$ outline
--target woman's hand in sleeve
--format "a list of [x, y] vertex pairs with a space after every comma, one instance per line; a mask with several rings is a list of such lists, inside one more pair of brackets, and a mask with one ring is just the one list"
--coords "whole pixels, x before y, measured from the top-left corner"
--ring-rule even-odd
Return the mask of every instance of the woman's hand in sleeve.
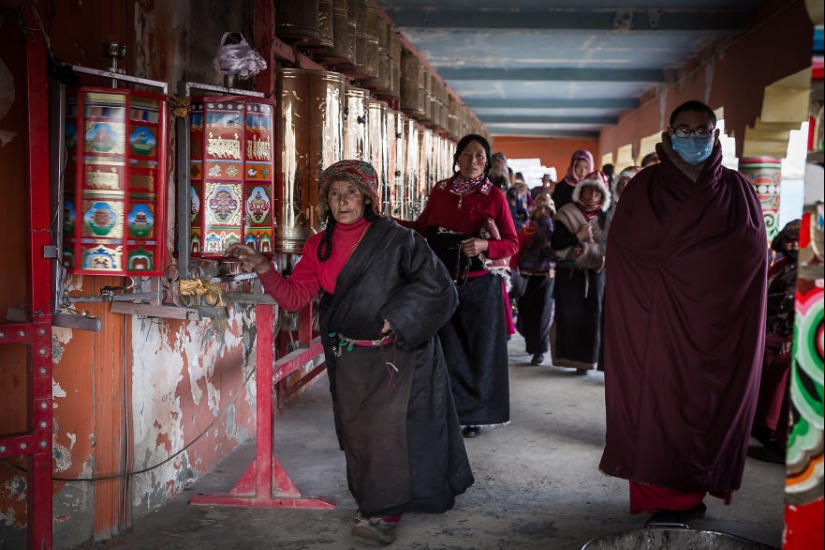
[[271, 263], [261, 254], [247, 245], [237, 243], [232, 245], [226, 250], [225, 255], [237, 258], [241, 263], [243, 268], [248, 271], [254, 271], [259, 274], [269, 271], [272, 267]]
[[581, 242], [588, 241], [586, 240], [593, 241], [593, 236], [592, 226], [590, 223], [586, 223], [576, 232], [576, 238]]

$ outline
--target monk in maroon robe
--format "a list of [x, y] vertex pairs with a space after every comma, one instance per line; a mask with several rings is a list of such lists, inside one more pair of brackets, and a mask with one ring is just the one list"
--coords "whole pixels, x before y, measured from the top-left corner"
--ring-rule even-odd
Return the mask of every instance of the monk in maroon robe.
[[722, 151], [713, 110], [694, 100], [675, 109], [657, 150], [661, 162], [639, 172], [624, 191], [608, 236], [606, 264], [605, 323], [606, 447], [599, 467], [605, 474], [630, 480], [630, 513], [642, 512], [702, 516], [706, 508], [702, 501], [708, 492], [729, 502], [731, 493], [740, 487], [759, 387], [764, 334], [767, 257], [767, 237], [761, 207], [752, 184], [738, 172], [722, 167]]

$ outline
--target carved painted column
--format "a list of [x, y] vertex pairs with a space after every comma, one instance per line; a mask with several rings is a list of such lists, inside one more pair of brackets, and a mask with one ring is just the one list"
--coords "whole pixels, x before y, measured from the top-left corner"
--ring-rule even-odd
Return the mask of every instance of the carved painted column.
[[804, 205], [800, 235], [797, 285], [794, 326], [793, 361], [790, 382], [790, 400], [791, 418], [786, 465], [787, 469], [784, 550], [823, 548], [823, 449], [825, 442], [823, 435], [823, 354], [825, 328], [823, 300], [823, 254], [825, 250], [823, 192], [823, 87], [823, 31], [822, 2], [809, 4], [809, 12], [815, 25], [812, 72], [809, 133]]
[[767, 231], [768, 244], [780, 230], [779, 223], [780, 193], [781, 179], [781, 159], [769, 157], [746, 157], [739, 160], [739, 171], [749, 179], [755, 188], [761, 204]]

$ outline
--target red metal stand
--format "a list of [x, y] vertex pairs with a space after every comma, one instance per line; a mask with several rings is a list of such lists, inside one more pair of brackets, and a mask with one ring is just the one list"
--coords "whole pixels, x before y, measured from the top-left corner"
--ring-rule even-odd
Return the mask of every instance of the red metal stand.
[[[273, 384], [283, 379], [290, 374], [324, 353], [319, 337], [312, 339], [299, 339], [302, 346], [308, 341], [308, 347], [301, 347], [273, 363], [273, 329], [275, 320], [274, 305], [256, 305], [258, 339], [256, 352], [257, 364], [256, 387], [257, 391], [256, 458], [228, 494], [195, 494], [190, 500], [190, 504], [203, 505], [331, 509], [336, 507], [335, 501], [324, 497], [304, 497], [290, 479], [273, 454]], [[302, 318], [311, 317], [311, 310], [309, 306], [300, 313]]]
[[29, 391], [27, 403], [27, 428], [25, 432], [0, 436], [0, 458], [27, 456], [27, 536], [29, 549], [46, 550], [52, 548], [52, 385], [51, 311], [51, 260], [45, 257], [45, 252], [51, 244], [50, 210], [42, 207], [44, 197], [50, 197], [49, 161], [48, 152], [48, 114], [49, 110], [46, 75], [46, 50], [43, 43], [27, 40], [26, 45], [26, 95], [28, 103], [28, 147], [27, 151], [28, 187], [27, 201], [28, 259], [27, 266], [32, 315], [30, 322], [14, 324], [0, 324], [0, 344], [22, 344], [26, 345], [27, 383]]

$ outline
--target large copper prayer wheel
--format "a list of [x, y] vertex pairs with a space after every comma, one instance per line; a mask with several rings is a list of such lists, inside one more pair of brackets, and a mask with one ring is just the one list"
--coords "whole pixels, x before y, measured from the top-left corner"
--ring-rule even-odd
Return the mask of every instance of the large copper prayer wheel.
[[279, 38], [289, 43], [300, 43], [308, 45], [316, 45], [321, 43], [321, 35], [319, 26], [320, 6], [320, 0], [302, 0], [298, 2], [291, 0], [274, 0], [274, 5], [276, 16], [276, 33]]
[[333, 29], [334, 43], [331, 52], [330, 52], [334, 62], [345, 63], [350, 66], [355, 64], [355, 40], [356, 24], [354, 19], [350, 19], [348, 12], [348, 0], [334, 0], [333, 5]]
[[402, 175], [405, 182], [404, 211], [403, 219], [415, 219], [422, 211], [426, 196], [422, 197], [420, 191], [418, 184], [419, 178], [419, 139], [417, 122], [414, 119], [408, 118], [404, 121], [403, 132], [404, 136], [405, 162]]
[[400, 90], [401, 68], [400, 69], [402, 47], [401, 46], [401, 34], [391, 29], [390, 30], [391, 53], [390, 66], [390, 78], [388, 90], [390, 96], [396, 98], [400, 98]]
[[389, 210], [388, 215], [399, 218], [403, 218], [405, 214], [405, 191], [404, 170], [406, 158], [406, 151], [404, 137], [404, 125], [408, 117], [401, 112], [390, 110], [387, 117], [388, 163], [388, 170]]
[[372, 99], [368, 101], [369, 118], [368, 122], [369, 144], [369, 161], [375, 169], [377, 174], [380, 190], [381, 211], [386, 213], [388, 209], [387, 173], [388, 163], [387, 124], [387, 115], [388, 105], [384, 102]]
[[318, 45], [323, 48], [327, 49], [331, 49], [334, 45], [335, 40], [333, 22], [334, 24], [334, 17], [333, 13], [334, 9], [332, 0], [318, 0], [319, 6], [318, 19], [319, 41]]
[[349, 18], [355, 22], [354, 50], [355, 56], [355, 61], [353, 71], [353, 75], [359, 78], [369, 78], [368, 69], [368, 48], [367, 44], [368, 36], [367, 13], [367, 0], [349, 0], [348, 7]]
[[379, 16], [378, 21], [378, 36], [379, 40], [378, 59], [378, 78], [372, 84], [384, 91], [388, 91], [390, 86], [391, 56], [391, 36], [392, 30], [387, 21]]
[[344, 159], [369, 160], [368, 126], [369, 112], [368, 104], [370, 95], [368, 90], [354, 87], [347, 87], [345, 92], [344, 131]]
[[305, 241], [319, 225], [316, 208], [319, 176], [323, 169], [342, 159], [344, 142], [343, 119], [345, 88], [345, 77], [339, 73], [298, 69], [282, 69], [277, 72], [276, 83], [276, 180], [274, 246], [275, 252], [300, 253]]
[[420, 61], [415, 55], [406, 50], [402, 50], [401, 55], [400, 94], [400, 108], [412, 116], [419, 117], [424, 115], [421, 78], [423, 74]]
[[370, 4], [366, 8], [366, 70], [369, 79], [374, 80], [379, 79], [379, 21], [380, 17], [378, 7]]
[[[419, 149], [418, 156], [419, 160], [418, 177], [418, 195], [426, 200], [433, 185], [437, 181], [434, 171], [433, 146], [433, 131], [423, 126], [419, 128]], [[422, 202], [422, 211], [423, 207], [424, 202]]]

